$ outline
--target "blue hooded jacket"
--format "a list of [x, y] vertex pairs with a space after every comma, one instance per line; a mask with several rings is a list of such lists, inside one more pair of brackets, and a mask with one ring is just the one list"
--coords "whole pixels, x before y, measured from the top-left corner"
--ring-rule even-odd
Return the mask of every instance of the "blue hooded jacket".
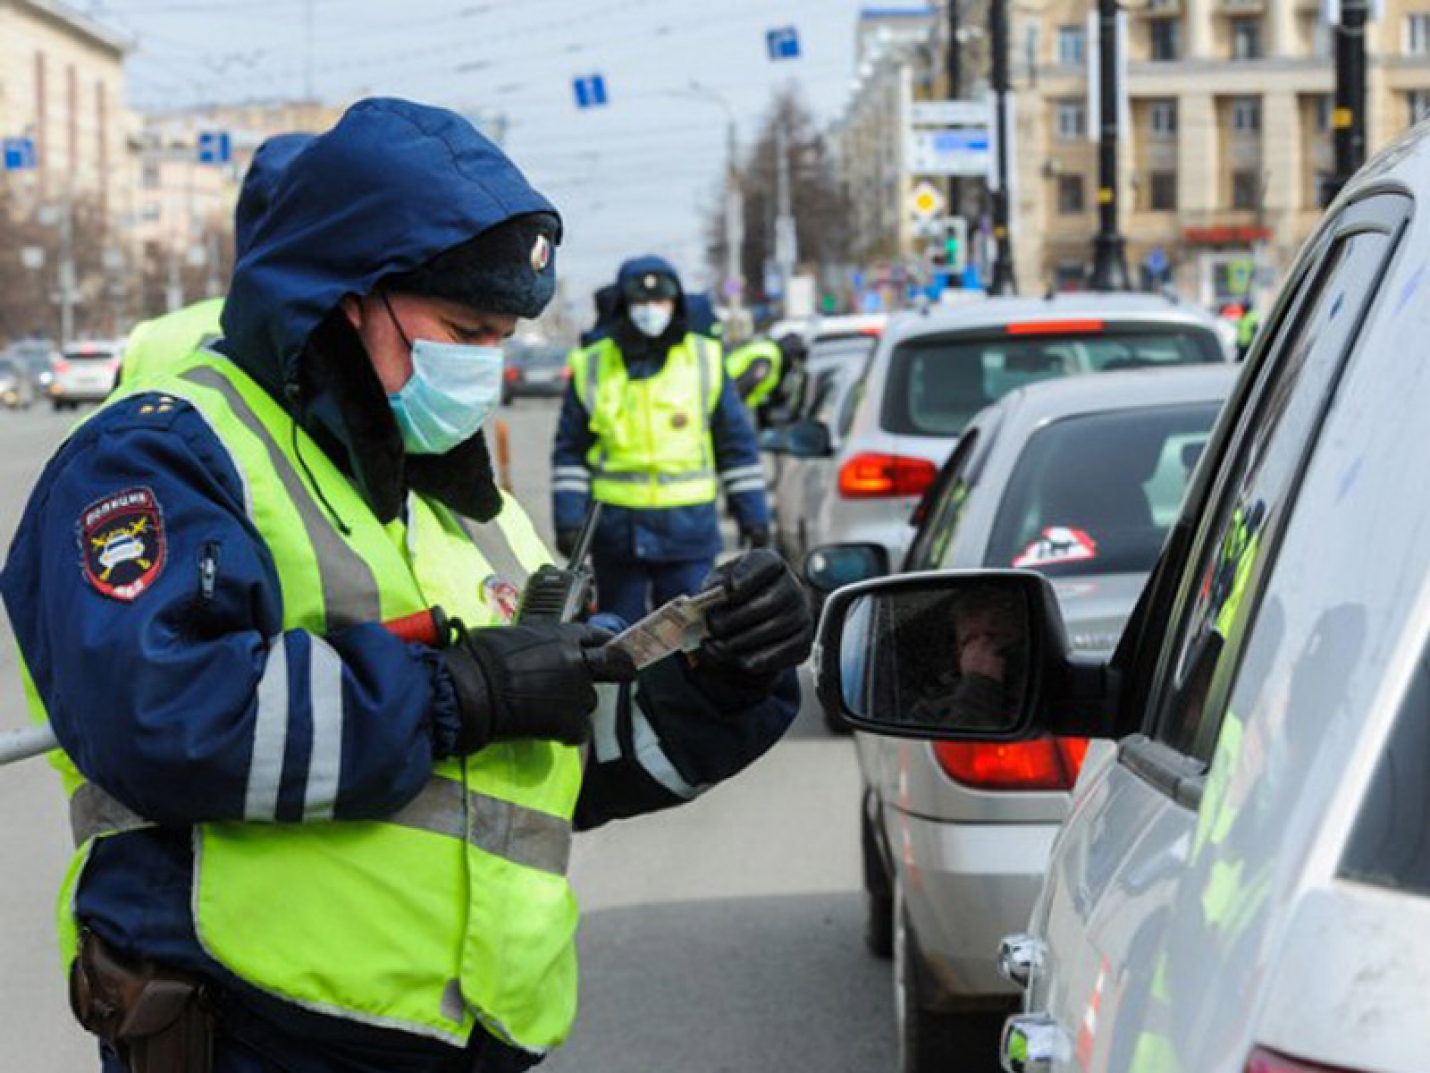
[[[280, 584], [270, 553], [251, 523], [243, 481], [205, 420], [188, 403], [149, 391], [113, 402], [71, 434], [40, 475], [0, 574], [0, 589], [17, 641], [62, 746], [86, 777], [157, 826], [95, 843], [75, 903], [81, 920], [122, 952], [206, 976], [225, 990], [224, 1025], [242, 1043], [295, 1073], [341, 1069], [410, 1073], [452, 1068], [453, 1050], [443, 1044], [298, 1009], [235, 980], [205, 954], [193, 934], [191, 824], [210, 821], [293, 822], [386, 817], [416, 796], [460, 726], [454, 687], [435, 649], [400, 641], [376, 622], [316, 635], [284, 628]], [[315, 138], [284, 169], [235, 273], [224, 315], [223, 351], [281, 400], [289, 384], [305, 385], [294, 419], [324, 422], [344, 409], [309, 381], [307, 339], [346, 293], [366, 293], [383, 276], [411, 268], [497, 224], [552, 208], [493, 145], [454, 114], [398, 100], [355, 104], [333, 131]], [[608, 717], [616, 722], [588, 763], [576, 820], [583, 827], [679, 803], [682, 789], [713, 784], [742, 768], [777, 740], [798, 707], [792, 673], [766, 698], [726, 696], [673, 660], [648, 670]], [[256, 772], [256, 735], [262, 696], [286, 707], [286, 734], [271, 811], [257, 813], [248, 791]], [[318, 771], [313, 746], [318, 716], [339, 721], [342, 749], [336, 772]], [[107, 561], [95, 548], [114, 544], [113, 519], [143, 520], [123, 550], [143, 555]], [[649, 771], [651, 727], [669, 768]], [[336, 702], [316, 675], [339, 672]], [[320, 443], [341, 442], [341, 420]], [[500, 1046], [477, 1032], [471, 1048]]]
[[[716, 501], [704, 504], [658, 509], [631, 509], [605, 504], [594, 544], [596, 556], [616, 561], [687, 562], [715, 559], [722, 547]], [[716, 466], [740, 530], [769, 528], [767, 493], [755, 435], [747, 410], [724, 372], [722, 361], [720, 396], [709, 421]], [[579, 528], [591, 501], [588, 453], [596, 441], [588, 411], [577, 396], [574, 383], [567, 387], [553, 450], [553, 516], [557, 530]], [[663, 368], [667, 351], [693, 330], [689, 296], [681, 291], [670, 327], [656, 341], [643, 338], [630, 323], [623, 285], [629, 280], [650, 272], [679, 278], [672, 265], [660, 257], [639, 257], [623, 262], [617, 278], [623, 292], [617, 302], [612, 335], [623, 356], [631, 380], [653, 377]]]

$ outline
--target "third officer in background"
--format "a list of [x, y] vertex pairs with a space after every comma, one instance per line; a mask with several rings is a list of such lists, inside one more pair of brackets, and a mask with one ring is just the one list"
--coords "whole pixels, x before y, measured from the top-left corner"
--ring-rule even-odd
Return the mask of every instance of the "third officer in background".
[[599, 607], [634, 622], [653, 606], [700, 587], [722, 546], [716, 505], [722, 481], [743, 542], [757, 548], [769, 543], [769, 515], [764, 477], [749, 416], [724, 371], [720, 344], [691, 330], [684, 292], [675, 269], [663, 259], [643, 256], [623, 263], [617, 281], [619, 292], [610, 336], [571, 355], [571, 375], [553, 450], [554, 521], [559, 551], [568, 555], [592, 498], [605, 505], [593, 548]]

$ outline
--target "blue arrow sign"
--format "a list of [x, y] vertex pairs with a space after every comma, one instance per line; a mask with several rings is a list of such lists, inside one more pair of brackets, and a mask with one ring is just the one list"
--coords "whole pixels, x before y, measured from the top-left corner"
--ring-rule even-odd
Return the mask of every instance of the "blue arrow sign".
[[587, 76], [573, 78], [573, 88], [578, 109], [584, 109], [606, 105], [608, 101], [604, 76], [598, 73]]
[[3, 139], [3, 151], [4, 171], [30, 170], [37, 167], [37, 155], [34, 139], [25, 137], [9, 137]]
[[770, 29], [767, 33], [767, 46], [770, 59], [775, 61], [800, 58], [800, 49], [797, 29], [794, 25]]
[[232, 155], [231, 135], [226, 131], [203, 131], [198, 134], [198, 163], [208, 165], [219, 165], [229, 163]]
[[990, 147], [989, 136], [985, 130], [969, 129], [953, 129], [934, 133], [933, 144], [939, 152], [977, 151], [987, 152]]

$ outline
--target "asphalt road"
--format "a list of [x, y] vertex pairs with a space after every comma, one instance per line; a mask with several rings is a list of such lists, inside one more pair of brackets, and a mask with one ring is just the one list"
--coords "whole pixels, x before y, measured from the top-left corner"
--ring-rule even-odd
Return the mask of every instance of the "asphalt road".
[[[584, 912], [579, 938], [583, 969], [580, 1013], [572, 1039], [544, 1068], [558, 1073], [723, 1073], [783, 1073], [816, 1069], [826, 1073], [872, 1073], [896, 1065], [888, 965], [868, 958], [862, 950], [857, 827], [858, 774], [850, 742], [829, 736], [809, 704], [787, 737], [752, 769], [687, 807], [581, 835], [576, 844], [572, 878]], [[42, 761], [0, 770], [0, 1069], [44, 1073], [96, 1069], [90, 1040], [70, 1022], [54, 941], [54, 894], [67, 862], [69, 839], [58, 781]], [[74, 418], [39, 409], [24, 413], [0, 412], [0, 547], [6, 547], [37, 473]], [[508, 411], [512, 484], [543, 532], [549, 534], [548, 455], [556, 411], [553, 402], [521, 400]], [[0, 730], [25, 724], [9, 624], [0, 614]]]

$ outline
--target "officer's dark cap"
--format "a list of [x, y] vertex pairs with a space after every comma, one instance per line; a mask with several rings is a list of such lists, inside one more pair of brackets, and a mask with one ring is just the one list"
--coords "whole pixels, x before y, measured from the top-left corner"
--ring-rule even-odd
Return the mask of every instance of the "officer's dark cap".
[[537, 212], [511, 218], [454, 247], [445, 250], [411, 271], [388, 277], [383, 285], [396, 292], [454, 300], [480, 312], [534, 318], [541, 313], [555, 292], [555, 248], [560, 232], [560, 222], [554, 214]]
[[623, 293], [628, 302], [637, 302], [664, 299], [674, 300], [680, 296], [680, 288], [677, 279], [668, 273], [659, 271], [642, 271], [626, 278], [622, 287]]

